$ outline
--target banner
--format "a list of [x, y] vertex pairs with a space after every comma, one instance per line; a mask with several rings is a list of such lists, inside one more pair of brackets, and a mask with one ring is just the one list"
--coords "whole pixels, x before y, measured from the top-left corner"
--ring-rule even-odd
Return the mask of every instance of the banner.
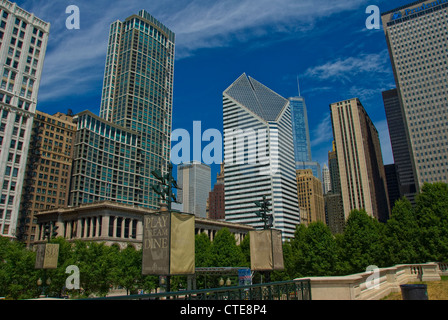
[[45, 244], [38, 244], [37, 247], [36, 254], [35, 269], [56, 269], [58, 264], [59, 244], [51, 244], [47, 243]]
[[250, 245], [251, 267], [252, 271], [264, 271], [283, 270], [284, 266], [282, 244], [282, 234], [280, 230], [270, 229], [271, 230], [251, 231], [249, 232], [250, 238]]
[[194, 215], [190, 215], [177, 213], [171, 213], [171, 240], [170, 263], [170, 274], [178, 275], [195, 274], [195, 222]]
[[161, 213], [153, 213], [145, 215], [144, 220], [142, 270], [142, 274], [147, 275], [175, 275], [194, 274], [195, 270], [195, 251], [194, 234], [195, 222], [194, 215], [183, 214], [179, 213], [159, 212]]

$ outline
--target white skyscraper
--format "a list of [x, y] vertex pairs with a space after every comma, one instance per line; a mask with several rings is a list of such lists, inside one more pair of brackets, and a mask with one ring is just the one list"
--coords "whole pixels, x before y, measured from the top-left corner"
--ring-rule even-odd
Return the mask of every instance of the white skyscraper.
[[[0, 4], [0, 72], [2, 76], [0, 88], [0, 219], [0, 235], [15, 238], [21, 198], [33, 121], [35, 114], [39, 87], [49, 33], [50, 25], [22, 9], [14, 3], [4, 0]], [[26, 211], [21, 217], [27, 219]]]
[[282, 230], [284, 239], [293, 237], [296, 226], [300, 223], [300, 218], [297, 193], [291, 110], [289, 101], [255, 80], [243, 74], [229, 87], [223, 93], [224, 156], [225, 176], [225, 209], [227, 221], [251, 225], [257, 228], [263, 227], [263, 223], [256, 214], [258, 208], [253, 202], [261, 201], [264, 195], [271, 203], [274, 228]]
[[330, 172], [328, 167], [325, 163], [322, 170], [322, 179], [323, 193], [324, 195], [330, 191], [331, 189], [331, 183]]
[[183, 205], [183, 212], [195, 214], [196, 216], [204, 218], [206, 217], [206, 207], [207, 199], [211, 190], [211, 171], [210, 166], [197, 161], [190, 161], [192, 162], [182, 164], [177, 167], [177, 182], [179, 187], [178, 192], [178, 201], [181, 201]]

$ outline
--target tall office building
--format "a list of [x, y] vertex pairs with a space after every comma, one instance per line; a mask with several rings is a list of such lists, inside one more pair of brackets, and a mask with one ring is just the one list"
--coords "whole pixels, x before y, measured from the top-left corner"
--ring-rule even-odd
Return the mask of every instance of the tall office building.
[[324, 164], [324, 166], [322, 169], [322, 181], [323, 193], [324, 195], [331, 191], [331, 183], [330, 172], [328, 167], [327, 164]]
[[0, 2], [0, 73], [2, 77], [0, 87], [0, 186], [2, 186], [0, 197], [0, 236], [15, 237], [24, 180], [27, 157], [32, 129], [36, 108], [38, 93], [50, 27], [49, 23], [43, 21], [19, 7], [14, 3], [5, 0]]
[[141, 171], [143, 166], [143, 155], [140, 138], [138, 133], [109, 122], [95, 115], [88, 110], [75, 115], [77, 125], [74, 148], [74, 154], [70, 193], [70, 205], [75, 206], [83, 204], [104, 201], [112, 201], [137, 206], [143, 206], [142, 179]]
[[447, 134], [448, 124], [447, 120], [448, 110], [448, 87], [447, 52], [446, 47], [448, 40], [448, 2], [444, 0], [429, 0], [427, 1], [416, 1], [404, 6], [382, 13], [382, 19], [399, 98], [405, 122], [407, 138], [413, 167], [415, 171], [415, 181], [418, 191], [424, 182], [448, 181], [448, 143]]
[[123, 21], [117, 21], [111, 24], [105, 68], [100, 114], [105, 120], [138, 133], [141, 145], [143, 166], [140, 171], [142, 176], [141, 204], [149, 208], [157, 208], [161, 198], [152, 190], [151, 186], [159, 182], [150, 174], [154, 170], [158, 170], [163, 174], [167, 173], [170, 159], [172, 116], [175, 34], [143, 9], [136, 15], [132, 15]]
[[301, 213], [301, 223], [307, 225], [313, 222], [320, 221], [326, 223], [324, 201], [322, 189], [322, 184], [320, 180], [314, 176], [311, 169], [304, 170], [296, 170], [297, 180], [297, 189], [299, 205], [301, 212], [307, 212], [306, 216]]
[[177, 183], [179, 187], [178, 192], [178, 201], [183, 202], [183, 212], [195, 214], [196, 216], [204, 218], [206, 217], [206, 209], [207, 199], [211, 190], [211, 167], [198, 161], [192, 161], [190, 162], [181, 164], [177, 166]]
[[397, 172], [399, 185], [399, 195], [407, 197], [413, 204], [416, 191], [416, 184], [410, 145], [407, 133], [404, 115], [401, 106], [397, 89], [393, 89], [383, 92], [382, 94], [385, 110], [389, 131], [395, 167]]
[[217, 175], [217, 180], [212, 191], [209, 193], [208, 206], [207, 218], [215, 220], [225, 220], [225, 202], [224, 195], [225, 197], [224, 178], [225, 175], [224, 170], [224, 163], [221, 162], [220, 171]]
[[59, 112], [53, 115], [50, 115], [36, 110], [33, 126], [33, 130], [31, 138], [24, 183], [17, 232], [17, 239], [23, 241], [27, 246], [31, 246], [35, 240], [34, 237], [37, 225], [37, 213], [40, 211], [58, 207], [68, 207], [70, 183], [76, 126], [73, 122], [73, 117]]
[[331, 111], [333, 131], [337, 155], [344, 212], [346, 220], [353, 209], [365, 209], [367, 213], [380, 221], [385, 222], [389, 216], [389, 204], [387, 190], [387, 185], [380, 144], [378, 132], [358, 98], [352, 99], [330, 104]]
[[273, 217], [273, 224], [275, 228], [282, 230], [284, 239], [293, 237], [296, 226], [300, 222], [295, 171], [294, 146], [293, 142], [291, 109], [289, 101], [255, 80], [243, 74], [230, 86], [223, 92], [223, 108], [225, 175], [225, 199], [226, 221], [252, 225], [256, 228], [262, 228], [263, 224], [255, 213], [259, 210], [253, 201], [261, 201], [264, 195], [270, 201]]
[[307, 110], [305, 100], [301, 95], [296, 97], [292, 97], [288, 99], [290, 103], [292, 118], [292, 124], [296, 170], [302, 170], [311, 169], [314, 176], [321, 180], [322, 180], [320, 165], [318, 162], [312, 161], [311, 147], [309, 131]]
[[333, 150], [328, 152], [328, 156], [329, 172], [331, 184], [331, 191], [324, 195], [325, 209], [326, 220], [329, 227], [333, 234], [341, 233], [344, 231], [345, 223], [344, 207], [343, 207], [341, 186], [340, 181], [339, 173], [338, 160], [336, 153], [335, 147], [335, 143], [333, 140]]

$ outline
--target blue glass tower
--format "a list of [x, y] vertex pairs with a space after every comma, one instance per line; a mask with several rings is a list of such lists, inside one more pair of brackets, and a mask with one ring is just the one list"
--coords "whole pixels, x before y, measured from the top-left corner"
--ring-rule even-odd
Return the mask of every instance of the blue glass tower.
[[314, 176], [321, 180], [321, 171], [319, 162], [312, 161], [310, 139], [307, 112], [305, 100], [302, 96], [289, 98], [292, 114], [292, 123], [294, 146], [296, 170], [311, 169]]

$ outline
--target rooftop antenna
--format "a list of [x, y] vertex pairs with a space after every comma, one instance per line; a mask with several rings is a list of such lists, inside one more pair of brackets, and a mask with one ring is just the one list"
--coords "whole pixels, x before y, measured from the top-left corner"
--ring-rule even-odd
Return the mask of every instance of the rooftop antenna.
[[300, 87], [298, 74], [297, 76], [297, 80], [298, 90], [299, 98], [301, 96]]

